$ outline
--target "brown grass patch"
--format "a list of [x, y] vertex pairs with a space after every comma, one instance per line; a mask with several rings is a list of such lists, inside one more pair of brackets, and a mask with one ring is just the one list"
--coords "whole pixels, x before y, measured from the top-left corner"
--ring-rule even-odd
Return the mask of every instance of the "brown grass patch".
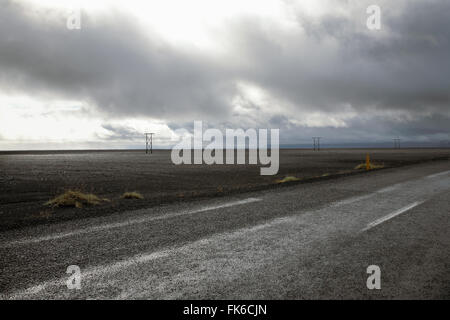
[[144, 199], [144, 196], [138, 192], [134, 191], [135, 192], [126, 192], [120, 197], [123, 199]]
[[[369, 166], [369, 170], [378, 169], [384, 168], [384, 164], [378, 164], [370, 163]], [[361, 170], [366, 169], [366, 163], [362, 163], [358, 165], [353, 169], [357, 170]]]
[[52, 199], [45, 203], [45, 205], [55, 207], [72, 207], [81, 208], [86, 205], [89, 206], [98, 205], [106, 201], [110, 201], [107, 199], [103, 199], [93, 194], [86, 194], [79, 191], [69, 190], [62, 194]]
[[285, 178], [276, 180], [275, 182], [278, 183], [283, 183], [297, 181], [301, 180], [302, 179], [292, 176], [286, 176]]

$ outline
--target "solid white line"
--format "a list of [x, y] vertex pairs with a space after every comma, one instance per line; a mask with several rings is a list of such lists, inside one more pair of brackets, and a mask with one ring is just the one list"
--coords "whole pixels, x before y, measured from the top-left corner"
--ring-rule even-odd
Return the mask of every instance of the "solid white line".
[[450, 173], [450, 170], [446, 171], [430, 175], [427, 176], [427, 178], [434, 178], [440, 176], [445, 175]]
[[215, 210], [240, 205], [261, 201], [263, 200], [259, 198], [249, 198], [242, 200], [236, 201], [213, 206], [209, 206], [193, 210], [170, 213], [157, 216], [144, 217], [121, 222], [106, 224], [98, 226], [75, 230], [70, 232], [62, 233], [58, 233], [51, 235], [27, 239], [18, 240], [7, 243], [1, 246], [0, 247], [7, 247], [41, 242], [55, 240], [78, 235], [83, 234], [107, 230], [117, 228], [159, 220], [192, 214]]
[[361, 230], [363, 232], [368, 230], [376, 226], [393, 218], [417, 206], [423, 203], [423, 201], [419, 201], [421, 202], [415, 202], [396, 211], [392, 213], [374, 221], [368, 224], [365, 228]]

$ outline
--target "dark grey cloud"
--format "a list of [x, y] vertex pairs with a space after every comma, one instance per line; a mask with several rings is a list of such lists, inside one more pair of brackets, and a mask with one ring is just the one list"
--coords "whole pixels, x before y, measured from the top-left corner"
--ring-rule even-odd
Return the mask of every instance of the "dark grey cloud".
[[450, 102], [450, 44], [450, 3], [446, 1], [416, 2], [412, 1], [403, 6], [401, 11], [391, 14], [388, 6], [383, 9], [383, 32], [369, 31], [365, 26], [365, 21], [359, 17], [367, 17], [363, 5], [357, 17], [327, 16], [317, 20], [298, 13], [298, 23], [305, 29], [306, 37], [291, 38], [283, 34], [269, 34], [264, 32], [264, 21], [236, 25], [236, 34], [241, 36], [239, 43], [245, 45], [246, 54], [252, 57], [254, 66], [248, 77], [280, 97], [305, 108], [333, 111], [345, 104], [351, 104], [357, 111], [373, 108], [396, 110], [441, 112], [448, 114]]
[[[150, 30], [143, 30], [133, 23], [133, 19], [119, 12], [111, 12], [94, 18], [83, 14], [82, 31], [72, 31], [65, 29], [65, 15], [57, 15], [51, 19], [30, 15], [29, 9], [6, 0], [0, 0], [0, 90], [15, 92], [25, 92], [38, 96], [55, 96], [87, 101], [105, 113], [105, 117], [148, 116], [168, 121], [170, 128], [177, 128], [196, 119], [208, 120], [211, 125], [245, 126], [249, 120], [232, 110], [231, 101], [240, 94], [236, 84], [240, 81], [248, 82], [263, 89], [282, 103], [287, 103], [300, 112], [320, 111], [331, 117], [349, 105], [358, 115], [348, 120], [344, 128], [310, 128], [292, 124], [279, 106], [274, 106], [274, 111], [280, 110], [278, 115], [265, 115], [258, 105], [248, 100], [248, 108], [254, 110], [253, 120], [262, 126], [279, 126], [287, 140], [299, 135], [315, 134], [319, 131], [342, 140], [349, 139], [404, 135], [413, 138], [441, 139], [449, 134], [450, 102], [450, 4], [447, 0], [382, 2], [382, 32], [370, 31], [365, 27], [366, 6], [363, 0], [355, 8], [345, 1], [336, 1], [336, 5], [353, 11], [351, 15], [330, 14], [319, 19], [295, 12], [299, 29], [293, 32], [268, 27], [265, 21], [254, 18], [230, 19], [224, 30], [218, 30], [217, 35], [232, 52], [225, 59], [197, 50], [171, 46], [158, 37]], [[122, 137], [131, 137], [135, 134], [106, 127]], [[401, 115], [390, 119], [392, 113]]]
[[214, 116], [227, 115], [229, 100], [234, 88], [227, 71], [222, 68], [210, 58], [201, 54], [176, 50], [157, 38], [139, 30], [131, 18], [117, 12], [93, 18], [87, 15], [82, 15], [82, 27], [81, 31], [67, 30], [65, 16], [61, 14], [55, 19], [50, 20], [45, 16], [30, 17], [27, 8], [6, 0], [2, 0], [0, 14], [0, 81], [2, 90], [20, 90], [45, 96], [57, 95], [63, 97], [90, 101], [111, 115], [150, 115], [154, 117], [181, 118], [186, 115], [199, 117], [213, 110]]

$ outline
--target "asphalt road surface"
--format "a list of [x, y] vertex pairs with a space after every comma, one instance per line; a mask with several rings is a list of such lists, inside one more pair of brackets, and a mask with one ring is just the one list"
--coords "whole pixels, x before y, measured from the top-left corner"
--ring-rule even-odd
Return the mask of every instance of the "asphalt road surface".
[[[193, 202], [176, 204], [115, 214], [110, 216], [76, 220], [58, 224], [38, 226], [0, 233], [0, 290], [2, 299], [78, 299], [95, 298], [118, 299], [365, 299], [389, 298], [450, 299], [450, 161], [442, 161], [379, 171], [337, 179]], [[368, 278], [367, 267], [377, 265], [381, 272], [381, 289], [368, 290], [366, 283]], [[68, 289], [66, 282], [71, 275], [65, 272], [70, 265], [78, 265], [81, 271], [81, 289]]]

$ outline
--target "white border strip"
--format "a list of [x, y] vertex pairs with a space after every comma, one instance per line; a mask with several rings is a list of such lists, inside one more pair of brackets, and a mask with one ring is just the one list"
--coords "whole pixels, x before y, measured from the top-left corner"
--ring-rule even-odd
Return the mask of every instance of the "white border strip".
[[363, 232], [368, 230], [376, 226], [393, 218], [417, 206], [423, 203], [423, 201], [419, 201], [421, 202], [415, 202], [400, 209], [392, 213], [374, 221], [368, 224], [365, 228], [361, 230]]

